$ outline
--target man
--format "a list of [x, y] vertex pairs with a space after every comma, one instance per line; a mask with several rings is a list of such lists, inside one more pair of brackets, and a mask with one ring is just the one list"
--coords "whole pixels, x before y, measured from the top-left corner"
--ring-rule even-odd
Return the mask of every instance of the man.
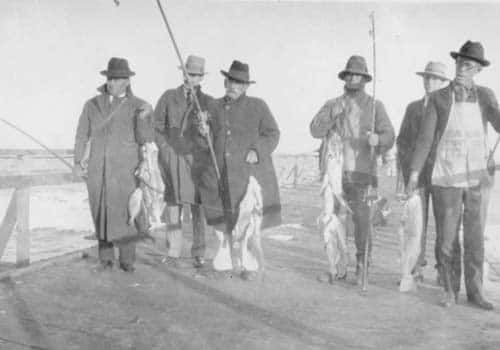
[[[100, 73], [108, 78], [106, 83], [97, 90], [101, 93], [86, 102], [78, 123], [74, 152], [75, 174], [86, 177], [90, 208], [98, 241], [99, 261], [98, 270], [111, 269], [114, 263], [114, 245], [119, 247], [119, 267], [125, 271], [133, 273], [135, 258], [135, 241], [138, 237], [138, 227], [128, 224], [128, 204], [129, 197], [136, 187], [134, 172], [139, 162], [139, 146], [146, 142], [153, 142], [154, 136], [151, 119], [152, 107], [144, 101], [133, 95], [130, 86], [130, 79], [135, 73], [131, 71], [127, 60], [122, 58], [111, 58], [107, 69]], [[91, 148], [90, 155], [87, 151], [89, 143]]]
[[[229, 71], [220, 71], [225, 78], [224, 85], [226, 92], [224, 97], [216, 100], [213, 106], [209, 110], [209, 124], [203, 123], [199, 124], [201, 135], [207, 135], [210, 131], [218, 167], [221, 173], [221, 178], [218, 182], [213, 164], [206, 164], [205, 172], [201, 176], [203, 203], [206, 213], [208, 224], [213, 225], [218, 236], [228, 240], [238, 218], [239, 203], [246, 191], [250, 176], [254, 177], [262, 189], [263, 208], [262, 212], [263, 218], [261, 228], [267, 228], [281, 224], [281, 209], [278, 184], [271, 156], [278, 144], [280, 134], [277, 124], [266, 103], [261, 99], [247, 96], [246, 92], [250, 85], [256, 82], [250, 80], [249, 65], [236, 60], [231, 63]], [[243, 262], [242, 278], [247, 279], [255, 278], [256, 266], [251, 267]], [[232, 261], [227, 261], [219, 266], [214, 265], [216, 270], [233, 270]]]
[[487, 311], [493, 309], [493, 305], [484, 299], [482, 292], [484, 249], [483, 237], [485, 220], [483, 199], [489, 176], [487, 169], [488, 148], [486, 142], [486, 126], [489, 121], [496, 131], [500, 131], [500, 111], [494, 92], [488, 88], [476, 85], [472, 78], [490, 63], [485, 59], [483, 46], [478, 42], [467, 41], [458, 52], [451, 52], [456, 68], [455, 78], [448, 87], [429, 94], [422, 131], [417, 138], [417, 148], [411, 160], [409, 186], [411, 190], [417, 187], [419, 176], [422, 172], [426, 163], [430, 164], [432, 171], [431, 177], [433, 202], [436, 208], [436, 223], [442, 234], [440, 262], [442, 266], [445, 294], [443, 305], [448, 307], [457, 302], [461, 279], [460, 262], [453, 264], [453, 253], [458, 240], [458, 227], [463, 221], [463, 238], [465, 282], [468, 302]]
[[[417, 136], [422, 128], [425, 108], [428, 102], [429, 94], [444, 87], [449, 81], [446, 75], [446, 66], [440, 62], [429, 62], [426, 66], [424, 72], [417, 72], [416, 74], [422, 77], [425, 93], [423, 98], [412, 102], [407, 106], [397, 139], [398, 162], [403, 178], [405, 187], [407, 187], [410, 175], [410, 164], [416, 145]], [[413, 271], [414, 275], [417, 280], [423, 281], [423, 268], [427, 263], [425, 259], [426, 243], [428, 220], [428, 212], [430, 192], [430, 169], [426, 165], [421, 173], [418, 181], [419, 193], [422, 202], [423, 222], [423, 228], [420, 252], [417, 263]], [[438, 271], [438, 284], [441, 284], [439, 256], [440, 242], [440, 234], [436, 231], [435, 257], [436, 259], [436, 268]]]
[[[372, 228], [370, 210], [366, 200], [370, 186], [377, 187], [376, 159], [372, 156], [372, 150], [377, 155], [381, 155], [392, 147], [395, 135], [393, 127], [387, 115], [382, 102], [373, 100], [365, 91], [365, 84], [371, 81], [372, 77], [368, 72], [365, 59], [360, 56], [350, 56], [345, 69], [338, 74], [339, 78], [345, 82], [343, 95], [326, 102], [313, 119], [310, 125], [310, 132], [314, 138], [325, 138], [330, 131], [335, 131], [341, 136], [343, 143], [343, 191], [353, 213], [357, 265], [356, 272], [358, 285], [362, 282], [365, 247], [367, 237], [371, 237], [370, 233]], [[330, 281], [330, 276], [319, 276], [320, 281]], [[370, 240], [368, 254], [372, 250]]]
[[167, 205], [165, 212], [167, 219], [167, 239], [168, 249], [166, 262], [176, 265], [182, 249], [182, 212], [183, 204], [190, 205], [193, 229], [193, 243], [191, 249], [191, 254], [194, 259], [194, 266], [200, 269], [205, 263], [205, 220], [202, 208], [199, 190], [194, 179], [199, 168], [208, 158], [206, 150], [196, 149], [196, 145], [188, 131], [189, 120], [196, 117], [198, 111], [193, 98], [195, 92], [202, 109], [205, 110], [212, 100], [211, 96], [202, 93], [200, 85], [205, 75], [205, 58], [191, 55], [187, 58], [185, 66], [187, 74], [182, 85], [174, 89], [167, 90], [159, 99], [154, 112], [156, 139], [160, 153], [160, 162], [165, 182], [165, 198]]

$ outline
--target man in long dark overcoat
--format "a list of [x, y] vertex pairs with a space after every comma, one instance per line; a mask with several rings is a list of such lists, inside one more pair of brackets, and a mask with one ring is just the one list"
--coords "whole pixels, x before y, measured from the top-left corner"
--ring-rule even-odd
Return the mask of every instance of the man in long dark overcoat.
[[114, 245], [118, 245], [120, 267], [126, 271], [132, 272], [135, 259], [135, 242], [138, 237], [138, 227], [128, 224], [128, 205], [129, 197], [136, 187], [136, 179], [134, 172], [139, 162], [139, 150], [142, 143], [155, 141], [151, 118], [152, 108], [148, 103], [132, 94], [129, 78], [135, 74], [129, 68], [128, 61], [122, 58], [111, 58], [107, 69], [100, 73], [107, 77], [107, 82], [97, 90], [101, 93], [86, 102], [79, 120], [76, 135], [74, 154], [75, 170], [77, 174], [86, 176], [90, 207], [98, 242], [100, 269], [112, 268], [114, 261]]
[[[210, 117], [209, 122], [217, 164], [221, 172], [220, 185], [217, 180], [213, 164], [207, 163], [205, 169], [200, 178], [200, 188], [208, 224], [213, 225], [217, 231], [227, 233], [232, 231], [236, 222], [238, 213], [238, 205], [246, 191], [250, 175], [254, 176], [262, 188], [263, 202], [263, 212], [262, 229], [281, 224], [281, 208], [278, 183], [272, 159], [272, 153], [278, 145], [280, 134], [277, 124], [267, 105], [262, 99], [246, 95], [247, 88], [254, 82], [249, 79], [249, 65], [236, 60], [231, 63], [229, 71], [221, 71], [225, 78], [224, 83], [226, 93], [224, 97], [216, 100], [209, 110]], [[232, 270], [232, 265], [226, 267]]]
[[[405, 113], [396, 142], [397, 146], [398, 163], [403, 179], [406, 188], [410, 177], [410, 163], [414, 152], [416, 148], [416, 142], [417, 136], [422, 128], [425, 109], [431, 92], [443, 88], [449, 80], [446, 75], [446, 66], [440, 62], [429, 62], [426, 66], [424, 71], [415, 73], [423, 78], [425, 94], [423, 98], [412, 102], [407, 107]], [[425, 259], [427, 234], [429, 203], [431, 188], [430, 177], [431, 175], [429, 166], [426, 166], [420, 175], [418, 184], [419, 186], [419, 195], [422, 201], [423, 223], [423, 228], [420, 252], [417, 263], [413, 271], [416, 279], [422, 281], [423, 279], [423, 268], [427, 263]], [[440, 239], [441, 235], [436, 231], [435, 249], [436, 267], [438, 273], [437, 284], [441, 284], [442, 280], [440, 274], [441, 270], [439, 260]]]
[[[200, 84], [205, 74], [205, 62], [203, 58], [192, 55], [187, 58], [185, 67], [188, 75], [185, 79], [183, 84], [176, 88], [167, 90], [159, 99], [154, 112], [156, 139], [160, 152], [160, 163], [165, 184], [165, 197], [166, 203], [168, 255], [166, 261], [175, 263], [176, 259], [180, 257], [183, 242], [181, 213], [184, 204], [190, 205], [193, 228], [193, 241], [191, 252], [196, 268], [204, 265], [205, 245], [205, 221], [203, 209], [200, 205], [201, 199], [196, 180], [199, 170], [209, 157], [206, 150], [198, 148], [188, 127], [192, 118], [196, 118], [198, 111], [191, 94], [195, 93], [203, 111], [214, 98], [202, 92]], [[194, 86], [194, 91], [190, 89]]]
[[442, 305], [449, 307], [458, 301], [461, 277], [461, 259], [454, 259], [454, 252], [459, 240], [459, 226], [463, 224], [463, 261], [467, 298], [470, 303], [485, 310], [491, 310], [494, 306], [484, 298], [482, 291], [484, 255], [485, 197], [488, 193], [491, 179], [488, 173], [488, 161], [487, 122], [491, 124], [496, 131], [500, 133], [500, 109], [495, 95], [491, 89], [474, 84], [473, 77], [490, 63], [485, 59], [483, 46], [478, 42], [467, 41], [458, 52], [451, 52], [451, 56], [455, 59], [455, 78], [448, 87], [441, 89], [430, 94], [422, 129], [417, 138], [417, 146], [411, 161], [410, 190], [417, 187], [419, 175], [423, 170], [425, 164], [430, 164], [432, 171], [431, 179], [433, 203], [436, 208], [436, 224], [442, 234], [440, 263], [442, 267], [445, 296]]

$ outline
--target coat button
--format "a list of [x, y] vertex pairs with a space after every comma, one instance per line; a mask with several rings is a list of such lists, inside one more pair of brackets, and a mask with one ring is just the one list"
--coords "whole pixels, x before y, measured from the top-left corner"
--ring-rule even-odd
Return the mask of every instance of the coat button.
[[230, 106], [228, 105], [226, 105], [224, 106], [225, 110], [229, 110], [230, 108]]
[[228, 136], [231, 135], [231, 131], [229, 130], [227, 130], [227, 134]]
[[226, 154], [226, 157], [230, 157], [230, 152], [226, 152], [225, 156]]

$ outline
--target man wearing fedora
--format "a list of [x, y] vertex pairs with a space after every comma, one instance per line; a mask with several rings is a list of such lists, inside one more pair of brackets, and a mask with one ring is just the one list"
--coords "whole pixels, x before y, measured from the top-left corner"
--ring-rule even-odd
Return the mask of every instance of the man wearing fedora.
[[[213, 164], [207, 164], [202, 179], [202, 186], [203, 204], [207, 218], [207, 222], [215, 228], [218, 236], [228, 240], [227, 234], [232, 232], [237, 219], [239, 203], [246, 191], [250, 176], [254, 176], [261, 187], [262, 191], [263, 209], [262, 229], [281, 224], [281, 208], [278, 183], [272, 159], [272, 153], [278, 145], [280, 134], [277, 124], [267, 105], [262, 99], [246, 95], [248, 87], [255, 82], [250, 79], [249, 68], [248, 64], [236, 60], [231, 63], [229, 71], [220, 70], [224, 77], [225, 97], [216, 100], [209, 110], [209, 118], [208, 123], [200, 123], [199, 130], [202, 135], [206, 135], [210, 132], [212, 136], [215, 155], [221, 174], [220, 184], [218, 182]], [[243, 260], [243, 268], [242, 277], [246, 279], [252, 279], [258, 266], [249, 266]], [[232, 262], [226, 259], [221, 265], [214, 264], [215, 270], [233, 270]], [[220, 249], [213, 262], [218, 261], [217, 256], [222, 254]]]
[[214, 98], [202, 92], [200, 84], [205, 74], [205, 58], [191, 55], [186, 59], [185, 67], [187, 74], [182, 84], [176, 88], [165, 91], [158, 101], [154, 111], [154, 119], [156, 134], [156, 140], [160, 153], [160, 163], [165, 184], [165, 198], [167, 205], [165, 212], [167, 219], [167, 236], [168, 252], [165, 261], [176, 265], [181, 254], [183, 241], [181, 213], [184, 204], [190, 205], [193, 229], [193, 243], [191, 249], [191, 254], [194, 259], [194, 267], [200, 267], [204, 266], [205, 244], [205, 220], [202, 208], [200, 195], [197, 185], [200, 169], [210, 158], [206, 150], [197, 148], [197, 144], [193, 139], [189, 126], [198, 113], [193, 97], [195, 93], [202, 109], [204, 111]]
[[[450, 81], [446, 74], [446, 67], [443, 63], [430, 61], [426, 66], [424, 72], [417, 72], [416, 74], [422, 77], [425, 94], [423, 98], [412, 102], [408, 105], [404, 116], [396, 142], [397, 146], [398, 164], [402, 175], [405, 187], [407, 187], [410, 176], [410, 164], [416, 145], [417, 136], [422, 128], [422, 124], [424, 116], [424, 112], [428, 102], [430, 93], [442, 88]], [[427, 263], [425, 259], [426, 243], [428, 220], [428, 215], [430, 192], [430, 170], [428, 166], [424, 166], [418, 181], [419, 194], [422, 201], [423, 223], [423, 229], [421, 241], [421, 248], [417, 264], [414, 269], [414, 275], [417, 280], [423, 281], [423, 268]], [[436, 233], [435, 255], [436, 259], [436, 268], [438, 271], [438, 284], [441, 284], [439, 257], [440, 241], [440, 234]]]
[[[135, 242], [138, 238], [139, 225], [128, 225], [128, 205], [129, 197], [136, 187], [136, 180], [134, 172], [139, 163], [139, 150], [141, 144], [154, 141], [154, 132], [151, 119], [152, 107], [143, 100], [133, 95], [130, 86], [130, 77], [134, 75], [126, 59], [113, 57], [109, 61], [107, 70], [101, 72], [107, 79], [106, 83], [98, 88], [99, 94], [86, 102], [78, 122], [74, 152], [75, 174], [86, 177], [90, 208], [98, 241], [99, 261], [98, 270], [113, 268], [114, 261], [114, 245], [119, 247], [119, 267], [128, 272], [134, 271], [135, 251]], [[88, 160], [86, 154], [90, 141], [90, 151]]]
[[467, 41], [458, 52], [451, 52], [451, 56], [455, 59], [455, 77], [448, 87], [433, 92], [429, 96], [421, 131], [417, 137], [417, 146], [411, 160], [409, 186], [410, 191], [418, 186], [418, 179], [427, 163], [431, 168], [432, 197], [435, 208], [436, 223], [442, 236], [440, 254], [445, 294], [443, 305], [447, 307], [458, 301], [461, 276], [460, 259], [454, 259], [454, 251], [459, 239], [459, 225], [463, 223], [464, 272], [467, 297], [469, 303], [486, 310], [493, 310], [493, 305], [484, 299], [482, 291], [484, 252], [484, 232], [485, 218], [483, 201], [490, 178], [487, 167], [488, 155], [486, 126], [488, 121], [498, 133], [500, 129], [500, 110], [495, 95], [491, 89], [476, 85], [473, 80], [474, 76], [491, 63], [485, 59], [483, 46], [478, 42]]
[[[371, 229], [370, 214], [370, 209], [365, 199], [370, 186], [377, 187], [377, 176], [376, 162], [371, 155], [371, 149], [373, 148], [377, 156], [383, 154], [393, 146], [395, 136], [393, 127], [387, 115], [383, 103], [375, 100], [375, 111], [373, 111], [373, 98], [365, 92], [365, 84], [371, 81], [372, 77], [368, 72], [365, 59], [360, 56], [351, 56], [348, 61], [344, 70], [339, 73], [338, 77], [345, 82], [343, 95], [327, 101], [314, 117], [310, 125], [310, 132], [314, 138], [326, 138], [330, 132], [336, 132], [341, 136], [343, 144], [343, 175], [342, 179], [344, 194], [353, 212], [354, 229], [357, 265], [356, 272], [358, 285], [362, 283], [364, 257], [365, 253], [365, 243]], [[334, 277], [327, 273], [318, 277], [321, 282], [332, 282]], [[369, 241], [369, 254], [371, 250], [371, 241]], [[344, 280], [347, 276], [337, 276]], [[372, 124], [375, 128], [372, 134]]]

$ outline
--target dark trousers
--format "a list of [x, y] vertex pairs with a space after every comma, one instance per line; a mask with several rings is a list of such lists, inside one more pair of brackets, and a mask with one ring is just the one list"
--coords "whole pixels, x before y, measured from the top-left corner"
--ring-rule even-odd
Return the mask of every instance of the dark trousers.
[[370, 261], [372, 242], [372, 234], [371, 215], [370, 208], [364, 199], [367, 192], [368, 186], [357, 183], [343, 183], [343, 188], [346, 199], [353, 213], [354, 232], [356, 249], [356, 256], [358, 264], [363, 263], [364, 259], [366, 239], [369, 237], [368, 256]]
[[440, 261], [445, 281], [445, 290], [457, 294], [459, 290], [461, 274], [459, 233], [460, 225], [463, 225], [464, 270], [466, 291], [468, 296], [482, 292], [482, 281], [484, 254], [484, 204], [482, 198], [483, 189], [479, 186], [468, 188], [445, 187], [433, 186], [432, 191], [433, 201], [435, 208], [437, 230], [441, 232], [440, 253]]
[[119, 250], [119, 260], [120, 264], [127, 265], [133, 265], [135, 261], [136, 251], [136, 242], [116, 243], [109, 242], [102, 240], [98, 240], [98, 250], [99, 260], [104, 263], [113, 261], [115, 257], [114, 256], [114, 246], [116, 245]]
[[[204, 257], [206, 248], [205, 235], [205, 217], [203, 209], [201, 205], [190, 204], [190, 208], [192, 216], [193, 234], [193, 242], [191, 248], [191, 256], [194, 257], [198, 256], [200, 257]], [[181, 216], [182, 210], [182, 204], [177, 206], [172, 206], [166, 207], [165, 212], [167, 216], [167, 230], [181, 230], [182, 228]]]

